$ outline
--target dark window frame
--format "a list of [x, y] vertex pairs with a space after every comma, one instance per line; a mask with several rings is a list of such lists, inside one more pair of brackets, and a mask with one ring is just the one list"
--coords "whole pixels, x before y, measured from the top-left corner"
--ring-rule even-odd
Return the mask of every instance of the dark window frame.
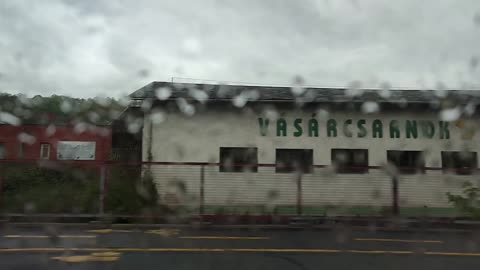
[[[280, 148], [276, 148], [275, 151], [275, 173], [289, 173], [300, 172], [304, 174], [309, 174], [313, 173], [313, 149], [298, 149]], [[287, 159], [294, 158], [291, 160]]]
[[[219, 158], [220, 162], [219, 169], [220, 172], [247, 172], [245, 171], [254, 172], [258, 172], [258, 147], [220, 147], [219, 152]], [[228, 159], [233, 159], [232, 164], [227, 164]]]
[[[368, 149], [360, 149], [338, 148], [332, 148], [331, 151], [331, 163], [337, 165], [336, 172], [340, 174], [364, 174], [369, 172], [369, 153]], [[366, 159], [360, 164], [355, 164], [356, 159], [355, 155], [361, 153]], [[335, 156], [339, 154], [343, 154], [346, 155], [348, 160], [344, 161], [339, 161]]]
[[[477, 152], [471, 151], [466, 152], [458, 151], [441, 151], [442, 170], [444, 173], [449, 172], [454, 172], [459, 175], [470, 175], [474, 173], [478, 167], [478, 161]], [[462, 158], [461, 155], [464, 155], [466, 153], [472, 154], [472, 158], [470, 160]], [[456, 166], [462, 163], [470, 163], [471, 166]]]
[[[51, 153], [51, 144], [49, 143], [41, 143], [40, 146], [40, 159], [46, 160], [50, 159]], [[44, 146], [48, 146], [47, 156], [45, 157], [43, 156], [44, 152], [43, 148]]]
[[[387, 150], [387, 159], [389, 163], [393, 163], [397, 168], [400, 174], [408, 174], [425, 173], [425, 164], [424, 151], [418, 150]], [[403, 164], [407, 162], [409, 164]]]

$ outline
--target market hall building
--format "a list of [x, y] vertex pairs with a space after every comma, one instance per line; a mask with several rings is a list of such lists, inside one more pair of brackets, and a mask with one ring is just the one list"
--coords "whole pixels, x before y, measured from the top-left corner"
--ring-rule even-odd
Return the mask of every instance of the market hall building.
[[[455, 213], [446, 196], [447, 192], [460, 193], [464, 182], [469, 181], [477, 185], [478, 149], [478, 135], [477, 107], [480, 97], [475, 91], [378, 90], [224, 85], [154, 82], [130, 94], [132, 104], [123, 116], [129, 126], [134, 125], [140, 131], [142, 161], [151, 163], [146, 167], [155, 181], [161, 202], [185, 205], [205, 213], [227, 212], [242, 213], [274, 212], [280, 214], [338, 215], [379, 214], [392, 206], [392, 198], [400, 207], [400, 213], [406, 215], [451, 215]], [[392, 178], [398, 180], [396, 195], [392, 191]]]

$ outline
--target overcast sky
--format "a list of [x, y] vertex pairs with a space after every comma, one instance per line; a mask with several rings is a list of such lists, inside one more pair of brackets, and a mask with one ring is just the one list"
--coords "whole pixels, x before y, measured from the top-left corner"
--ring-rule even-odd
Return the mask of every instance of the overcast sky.
[[[396, 87], [423, 88], [436, 86], [440, 83], [450, 88], [473, 87], [480, 88], [480, 69], [477, 57], [480, 57], [480, 0], [427, 1], [409, 0], [394, 1], [388, 0], [320, 0], [316, 1], [286, 0], [219, 1], [147, 0], [65, 0], [39, 1], [1, 0], [0, 5], [0, 92], [50, 95], [55, 93], [82, 97], [102, 95], [113, 96], [129, 93], [154, 80], [171, 81], [173, 77], [267, 84], [292, 84], [294, 76], [302, 76], [308, 85], [344, 87], [358, 80], [364, 87], [377, 87], [385, 81]], [[173, 79], [180, 82], [187, 79]]]

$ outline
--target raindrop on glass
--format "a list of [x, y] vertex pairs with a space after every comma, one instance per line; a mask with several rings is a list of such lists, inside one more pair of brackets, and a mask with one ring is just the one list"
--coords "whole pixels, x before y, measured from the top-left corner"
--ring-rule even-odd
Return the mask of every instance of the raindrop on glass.
[[456, 107], [452, 108], [450, 108], [441, 110], [439, 116], [439, 118], [443, 121], [454, 121], [458, 120], [461, 115], [461, 111], [460, 108]]
[[45, 131], [47, 137], [49, 137], [55, 134], [56, 130], [56, 129], [55, 125], [51, 124], [49, 125], [48, 126]]
[[196, 100], [203, 104], [204, 103], [209, 99], [208, 94], [204, 91], [198, 89], [192, 88], [190, 89], [189, 90], [189, 95]]
[[65, 100], [61, 103], [60, 108], [64, 113], [69, 113], [72, 109], [72, 105], [69, 101]]
[[302, 95], [306, 90], [304, 87], [305, 83], [305, 81], [302, 76], [297, 76], [294, 78], [293, 85], [291, 88], [292, 93], [296, 96]]
[[35, 137], [27, 133], [23, 132], [19, 133], [21, 134], [18, 134], [17, 138], [19, 142], [24, 143], [31, 145], [35, 143], [36, 139]]
[[0, 123], [4, 123], [9, 124], [14, 126], [18, 126], [21, 124], [21, 120], [17, 117], [7, 112], [0, 112]]
[[155, 111], [153, 111], [150, 116], [151, 120], [154, 124], [159, 124], [165, 121], [165, 113], [161, 111], [157, 110]]
[[361, 108], [363, 113], [369, 114], [370, 113], [374, 113], [379, 111], [379, 107], [378, 103], [372, 101], [368, 101], [363, 103]]
[[168, 99], [171, 95], [172, 92], [170, 88], [168, 87], [161, 87], [157, 89], [156, 88], [155, 93], [156, 97], [160, 100], [164, 100]]

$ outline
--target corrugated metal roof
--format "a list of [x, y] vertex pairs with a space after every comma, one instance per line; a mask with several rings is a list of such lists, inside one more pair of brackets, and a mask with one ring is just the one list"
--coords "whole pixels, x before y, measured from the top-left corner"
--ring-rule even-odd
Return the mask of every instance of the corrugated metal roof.
[[389, 90], [367, 89], [326, 88], [308, 87], [304, 88], [301, 95], [294, 94], [291, 87], [262, 86], [240, 85], [194, 84], [190, 83], [153, 82], [132, 93], [130, 97], [134, 99], [156, 98], [156, 91], [164, 87], [168, 88], [169, 95], [168, 99], [184, 98], [191, 99], [195, 99], [193, 92], [201, 90], [208, 95], [208, 100], [213, 101], [230, 100], [240, 95], [244, 95], [248, 100], [265, 101], [292, 101], [300, 99], [305, 102], [319, 102], [323, 103], [336, 102], [358, 102], [373, 101], [381, 103], [431, 103], [436, 100], [447, 98], [459, 104], [465, 104], [469, 102], [480, 103], [480, 91], [476, 90], [405, 90], [399, 89]]

